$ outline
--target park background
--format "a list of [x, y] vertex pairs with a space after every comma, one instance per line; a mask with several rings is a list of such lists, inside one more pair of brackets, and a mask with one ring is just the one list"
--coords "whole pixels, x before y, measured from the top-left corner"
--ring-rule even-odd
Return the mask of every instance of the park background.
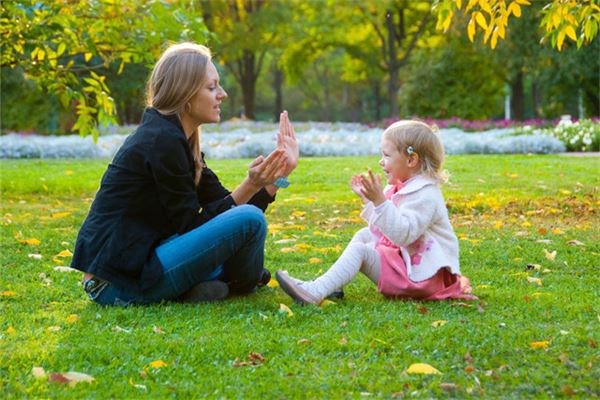
[[[598, 397], [599, 391], [598, 222], [600, 77], [599, 8], [597, 0], [286, 1], [32, 0], [2, 2], [0, 185], [0, 387], [7, 398], [46, 397], [343, 398], [385, 397], [460, 398]], [[67, 269], [76, 234], [88, 210], [111, 154], [85, 150], [113, 135], [122, 137], [135, 128], [144, 106], [144, 87], [151, 66], [168, 44], [187, 40], [205, 44], [212, 50], [229, 98], [222, 109], [224, 122], [204, 129], [208, 146], [213, 133], [232, 142], [261, 138], [231, 160], [207, 159], [230, 189], [240, 181], [251, 156], [272, 146], [278, 112], [287, 108], [298, 129], [302, 154], [322, 157], [303, 157], [289, 187], [267, 213], [270, 233], [266, 251], [267, 266], [311, 279], [328, 267], [364, 222], [359, 218], [360, 203], [347, 188], [349, 176], [368, 167], [377, 168], [377, 137], [394, 119], [415, 117], [438, 124], [449, 155], [446, 166], [451, 175], [444, 192], [461, 247], [461, 270], [472, 279], [479, 301], [429, 303], [386, 300], [362, 277], [348, 287], [345, 299], [317, 307], [298, 307], [273, 284], [250, 296], [199, 306], [171, 304], [106, 310], [87, 301], [79, 285], [80, 275]], [[323, 141], [335, 136], [334, 152], [321, 152]], [[473, 152], [504, 155], [460, 155]]]

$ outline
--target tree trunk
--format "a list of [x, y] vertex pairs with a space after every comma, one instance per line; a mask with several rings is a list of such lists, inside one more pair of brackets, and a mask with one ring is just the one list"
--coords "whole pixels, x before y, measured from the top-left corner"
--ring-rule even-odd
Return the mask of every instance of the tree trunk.
[[257, 74], [255, 67], [255, 53], [244, 49], [242, 58], [239, 62], [240, 68], [240, 75], [244, 108], [244, 113], [247, 118], [251, 119], [255, 119], [254, 111], [255, 89]]
[[[388, 40], [387, 39], [389, 63], [389, 71], [388, 92], [390, 109], [389, 110], [389, 116], [394, 117], [399, 115], [399, 111], [397, 99], [399, 63], [397, 55], [396, 41], [402, 38], [396, 38], [396, 31], [393, 22], [393, 16], [392, 12], [388, 10], [386, 13], [386, 28]], [[403, 26], [400, 27], [402, 33]], [[401, 23], [404, 21], [401, 17]]]
[[524, 116], [524, 96], [523, 73], [519, 72], [513, 79], [511, 82], [511, 112], [513, 120], [523, 120]]
[[532, 83], [532, 100], [533, 116], [534, 118], [538, 118], [540, 114], [539, 112], [541, 108], [540, 87], [538, 81], [534, 79]]
[[280, 113], [283, 111], [282, 89], [284, 76], [282, 71], [276, 66], [274, 68], [273, 85], [273, 89], [275, 93], [275, 101], [273, 113], [273, 119], [275, 123], [279, 122]]

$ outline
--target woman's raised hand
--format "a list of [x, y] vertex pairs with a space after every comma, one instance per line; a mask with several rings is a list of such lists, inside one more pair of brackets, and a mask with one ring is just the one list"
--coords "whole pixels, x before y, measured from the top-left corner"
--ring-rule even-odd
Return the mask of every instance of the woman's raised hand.
[[265, 158], [262, 155], [257, 157], [249, 166], [248, 173], [248, 178], [255, 187], [262, 187], [274, 183], [276, 180], [284, 175], [287, 169], [287, 155], [284, 149], [276, 149]]
[[286, 168], [284, 176], [288, 176], [297, 166], [299, 157], [299, 148], [294, 129], [289, 119], [287, 111], [283, 111], [280, 115], [279, 131], [277, 138], [277, 148], [284, 150], [287, 156]]

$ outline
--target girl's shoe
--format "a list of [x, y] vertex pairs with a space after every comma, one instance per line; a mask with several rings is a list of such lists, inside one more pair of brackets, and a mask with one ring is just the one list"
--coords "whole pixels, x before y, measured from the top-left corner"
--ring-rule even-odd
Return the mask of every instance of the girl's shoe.
[[322, 300], [317, 298], [297, 284], [290, 278], [286, 271], [278, 270], [275, 275], [278, 282], [282, 290], [296, 301], [304, 304], [308, 304], [319, 305]]
[[340, 291], [336, 291], [327, 296], [326, 298], [330, 300], [340, 300], [344, 298], [344, 291], [342, 290], [338, 290]]

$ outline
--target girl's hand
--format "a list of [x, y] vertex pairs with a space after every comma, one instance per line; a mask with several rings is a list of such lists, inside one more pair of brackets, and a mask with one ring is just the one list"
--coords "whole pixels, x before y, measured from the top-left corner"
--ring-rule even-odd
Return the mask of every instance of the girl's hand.
[[287, 156], [285, 151], [281, 149], [276, 149], [266, 157], [258, 156], [250, 165], [248, 171], [248, 179], [255, 187], [260, 188], [273, 183], [285, 174], [287, 166]]
[[361, 189], [361, 193], [376, 206], [378, 206], [386, 200], [385, 196], [383, 192], [381, 175], [374, 175], [371, 169], [369, 167], [367, 174], [360, 176], [361, 181], [363, 188]]
[[350, 184], [352, 190], [363, 202], [365, 205], [369, 200], [363, 195], [362, 190], [365, 188], [362, 184], [361, 176], [360, 175], [356, 175], [351, 177]]
[[280, 115], [279, 131], [277, 138], [277, 148], [285, 151], [287, 157], [285, 173], [282, 175], [287, 177], [297, 166], [299, 157], [299, 148], [294, 129], [289, 119], [287, 111], [283, 111]]

